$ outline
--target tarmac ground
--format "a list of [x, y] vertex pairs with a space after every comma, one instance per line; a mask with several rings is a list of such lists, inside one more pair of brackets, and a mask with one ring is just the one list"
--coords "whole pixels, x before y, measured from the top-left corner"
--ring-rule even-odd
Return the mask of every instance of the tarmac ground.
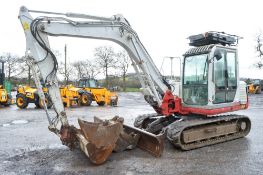
[[[136, 149], [119, 153], [113, 153], [110, 157], [104, 164], [97, 166], [91, 163], [87, 157], [79, 150], [70, 151], [67, 147], [62, 145], [58, 137], [48, 130], [48, 122], [46, 118], [44, 110], [39, 109], [35, 109], [34, 103], [26, 109], [19, 109], [14, 105], [7, 107], [0, 106], [0, 174], [87, 174], [112, 175], [121, 174], [125, 175], [144, 174], [189, 174], [187, 175], [196, 174], [214, 174], [218, 175], [225, 174], [263, 174], [263, 108], [263, 94], [257, 94], [255, 95], [249, 95], [250, 106], [248, 110], [235, 112], [235, 113], [249, 116], [252, 123], [252, 127], [249, 135], [244, 138], [189, 151], [182, 151], [175, 148], [167, 141], [162, 156], [157, 158], [137, 148]], [[94, 101], [90, 107], [71, 108], [66, 109], [69, 122], [77, 126], [77, 118], [93, 121], [93, 115], [104, 119], [109, 119], [116, 115], [123, 116], [126, 124], [132, 125], [136, 117], [141, 114], [154, 113], [153, 109], [146, 103], [141, 93], [119, 93], [119, 103], [117, 107], [111, 107], [109, 106], [99, 107]]]

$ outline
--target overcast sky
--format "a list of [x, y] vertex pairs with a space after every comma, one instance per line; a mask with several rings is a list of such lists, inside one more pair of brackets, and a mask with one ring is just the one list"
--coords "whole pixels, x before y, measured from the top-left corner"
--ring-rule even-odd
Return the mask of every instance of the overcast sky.
[[[240, 73], [241, 77], [259, 78], [263, 79], [263, 70], [256, 70], [252, 65], [256, 62], [255, 43], [256, 45], [255, 37], [263, 28], [263, 14], [262, 10], [263, 0], [246, 1], [224, 0], [217, 1], [207, 0], [185, 0], [181, 1], [169, 0], [156, 1], [136, 0], [66, 0], [47, 0], [43, 1], [31, 0], [9, 0], [2, 2], [0, 13], [1, 24], [0, 33], [0, 53], [9, 52], [23, 56], [25, 51], [25, 37], [20, 22], [17, 18], [20, 6], [24, 5], [29, 9], [35, 10], [61, 12], [72, 12], [109, 17], [116, 14], [123, 14], [128, 20], [133, 28], [138, 34], [141, 40], [159, 68], [165, 56], [181, 56], [189, 47], [187, 37], [194, 34], [203, 33], [207, 31], [223, 31], [227, 33], [234, 34], [244, 37], [240, 42], [239, 49]], [[93, 54], [94, 48], [103, 45], [112, 45], [116, 50], [120, 49], [116, 44], [109, 42], [84, 39], [76, 39], [61, 37], [51, 39], [51, 44], [52, 48], [63, 52], [64, 43], [68, 45], [68, 53], [70, 61], [92, 58]], [[179, 62], [174, 62], [174, 73], [179, 74]], [[170, 60], [166, 59], [163, 70], [170, 70], [169, 61]]]

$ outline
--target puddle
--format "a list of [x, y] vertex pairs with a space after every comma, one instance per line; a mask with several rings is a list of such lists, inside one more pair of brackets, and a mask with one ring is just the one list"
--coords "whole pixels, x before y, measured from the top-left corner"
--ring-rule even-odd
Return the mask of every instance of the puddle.
[[[14, 120], [9, 123], [6, 123], [2, 124], [3, 127], [7, 127], [11, 125], [13, 125], [26, 124], [30, 122], [27, 120]], [[0, 126], [1, 126], [1, 125], [0, 124]]]
[[10, 124], [4, 124], [1, 126], [5, 127], [10, 126]]
[[67, 150], [68, 148], [65, 146], [61, 144], [53, 144], [49, 145], [33, 145], [30, 147], [22, 151], [25, 152], [38, 151], [42, 150], [51, 149], [63, 149]]
[[29, 122], [26, 120], [15, 120], [11, 122], [13, 123], [11, 124], [25, 124]]

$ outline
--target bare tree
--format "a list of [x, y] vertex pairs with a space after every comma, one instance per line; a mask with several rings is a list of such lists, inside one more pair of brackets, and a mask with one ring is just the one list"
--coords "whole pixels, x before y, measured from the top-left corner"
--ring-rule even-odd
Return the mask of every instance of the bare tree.
[[262, 60], [263, 62], [263, 58], [262, 43], [262, 36], [261, 36], [262, 34], [261, 33], [257, 35], [256, 38], [257, 45], [256, 46], [256, 52], [258, 53], [258, 57], [259, 59], [254, 65], [256, 68], [261, 69], [263, 68], [263, 64]]
[[[58, 73], [62, 75], [64, 79], [64, 85], [67, 85], [71, 79], [72, 79], [74, 74], [74, 70], [73, 65], [70, 65], [67, 61], [67, 48], [65, 44], [64, 53], [64, 62], [62, 61], [59, 62], [58, 71]], [[57, 50], [52, 50], [53, 54], [55, 55], [57, 59], [59, 58], [61, 59], [62, 54]]]
[[86, 60], [85, 63], [86, 63], [85, 66], [85, 72], [86, 72], [85, 76], [87, 76], [91, 78], [95, 78], [100, 72], [99, 67], [94, 60]]
[[72, 65], [73, 67], [76, 71], [78, 79], [84, 77], [85, 76], [86, 62], [84, 61], [75, 61]]
[[100, 73], [99, 69], [95, 61], [86, 60], [84, 61], [75, 61], [72, 65], [73, 67], [76, 71], [78, 79], [83, 77], [87, 77], [94, 78]]
[[[64, 80], [64, 84], [67, 85], [74, 74], [74, 70], [72, 66], [69, 64], [66, 66], [65, 67], [65, 63], [64, 62], [60, 62], [58, 70], [59, 73], [63, 76]], [[64, 68], [66, 67], [66, 69]]]
[[30, 65], [27, 60], [26, 57], [24, 57], [24, 56], [20, 58], [18, 62], [19, 62], [19, 69], [21, 70], [21, 74], [19, 75], [26, 74], [27, 76], [27, 81], [29, 86], [31, 86], [32, 78], [32, 74]]
[[124, 50], [121, 51], [116, 54], [116, 57], [118, 61], [116, 67], [120, 69], [123, 83], [122, 86], [124, 92], [126, 89], [126, 77], [128, 69], [131, 63], [131, 61], [126, 51]]
[[104, 74], [105, 74], [106, 86], [107, 88], [109, 84], [108, 80], [109, 72], [109, 68], [110, 68], [114, 67], [116, 63], [114, 50], [113, 49], [111, 46], [103, 46], [95, 48], [95, 50], [94, 55], [98, 64], [99, 68], [103, 69]]
[[5, 53], [1, 55], [0, 58], [2, 60], [5, 62], [5, 73], [8, 81], [10, 81], [12, 77], [19, 75], [20, 71], [19, 70], [19, 61], [20, 57], [16, 55], [14, 55], [10, 53]]

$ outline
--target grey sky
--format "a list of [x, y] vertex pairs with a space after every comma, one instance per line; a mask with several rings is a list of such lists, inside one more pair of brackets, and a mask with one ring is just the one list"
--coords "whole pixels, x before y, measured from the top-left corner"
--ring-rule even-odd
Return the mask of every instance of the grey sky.
[[[240, 41], [239, 47], [240, 73], [242, 77], [263, 78], [262, 71], [256, 70], [251, 65], [256, 61], [255, 44], [255, 36], [263, 28], [262, 15], [262, 9], [263, 2], [259, 0], [249, 1], [219, 0], [221, 1], [201, 0], [191, 0], [177, 1], [173, 0], [153, 1], [131, 0], [133, 1], [117, 0], [73, 0], [56, 0], [58, 1], [50, 0], [41, 1], [33, 0], [11, 0], [2, 2], [0, 13], [1, 22], [0, 37], [0, 53], [5, 52], [11, 52], [19, 55], [23, 55], [25, 51], [25, 37], [20, 22], [17, 18], [20, 6], [24, 5], [29, 9], [59, 12], [74, 12], [109, 17], [119, 13], [124, 15], [138, 34], [157, 66], [160, 67], [164, 56], [181, 56], [188, 48], [188, 41], [186, 38], [190, 35], [202, 33], [206, 31], [221, 31], [242, 36], [244, 39]], [[65, 43], [68, 44], [69, 56], [70, 60], [91, 58], [95, 47], [102, 45], [113, 45], [118, 49], [117, 45], [110, 42], [80, 39], [62, 38], [51, 38], [51, 47], [62, 52]], [[166, 71], [171, 69], [168, 66], [168, 60], [166, 60], [164, 66]], [[179, 64], [175, 63], [175, 73], [179, 73]]]

